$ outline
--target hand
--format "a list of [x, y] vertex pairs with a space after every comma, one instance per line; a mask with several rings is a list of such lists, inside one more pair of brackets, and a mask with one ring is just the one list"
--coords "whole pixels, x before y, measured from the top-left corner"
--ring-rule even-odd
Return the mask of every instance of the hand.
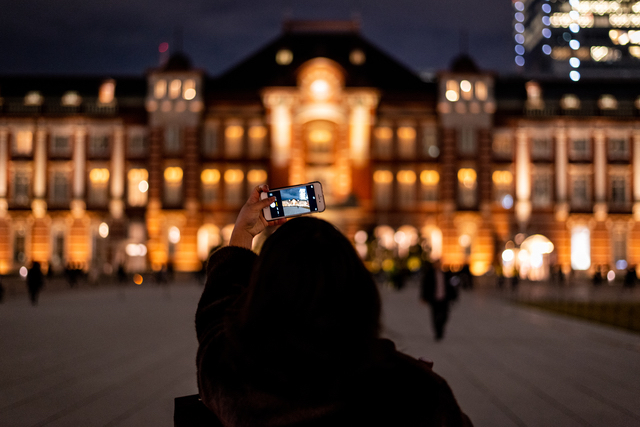
[[254, 188], [247, 201], [239, 212], [229, 243], [232, 246], [237, 246], [249, 249], [252, 248], [253, 237], [260, 233], [268, 226], [275, 226], [283, 224], [287, 220], [283, 218], [269, 222], [264, 218], [263, 209], [275, 201], [275, 196], [261, 200], [260, 193], [265, 192], [269, 190], [267, 185], [261, 185]]

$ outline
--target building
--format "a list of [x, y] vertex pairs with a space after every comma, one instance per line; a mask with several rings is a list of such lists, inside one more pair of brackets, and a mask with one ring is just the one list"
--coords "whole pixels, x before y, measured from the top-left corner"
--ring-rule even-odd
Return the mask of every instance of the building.
[[108, 272], [122, 263], [131, 271], [157, 270], [169, 262], [179, 271], [197, 271], [211, 248], [228, 240], [237, 212], [254, 186], [265, 182], [274, 187], [318, 180], [324, 184], [328, 209], [323, 215], [361, 245], [374, 238], [379, 245], [404, 253], [417, 241], [448, 265], [469, 263], [474, 274], [483, 274], [500, 261], [532, 278], [546, 278], [551, 265], [587, 271], [602, 264], [618, 270], [640, 263], [640, 81], [583, 80], [568, 85], [565, 79], [506, 78], [480, 70], [468, 56], [461, 56], [429, 83], [362, 38], [353, 22], [287, 22], [281, 36], [221, 76], [211, 77], [192, 67], [186, 55], [175, 53], [164, 66], [139, 77], [0, 77], [0, 271], [5, 274], [36, 260], [58, 271], [70, 262], [87, 270]]
[[592, 1], [568, 0], [519, 0], [513, 2], [514, 14], [515, 62], [530, 75], [550, 74], [559, 77], [570, 77], [574, 82], [582, 78], [616, 78], [637, 76], [640, 71], [640, 3], [624, 0]]

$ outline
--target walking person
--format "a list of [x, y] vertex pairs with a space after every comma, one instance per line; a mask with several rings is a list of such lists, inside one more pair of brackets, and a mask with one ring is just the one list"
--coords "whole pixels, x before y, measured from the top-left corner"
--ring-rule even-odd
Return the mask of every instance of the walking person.
[[436, 341], [443, 339], [444, 335], [445, 326], [448, 319], [450, 303], [456, 299], [458, 292], [451, 282], [451, 276], [448, 271], [443, 271], [440, 260], [437, 260], [430, 264], [428, 262], [423, 272], [423, 276], [421, 286], [421, 299], [430, 305], [432, 317], [432, 323], [434, 330]]
[[[265, 184], [255, 188], [239, 214], [228, 247], [223, 247], [210, 256], [207, 267], [207, 279], [196, 313], [196, 330], [199, 346], [196, 360], [199, 391], [203, 404], [226, 426], [332, 426], [355, 425], [406, 426], [470, 426], [471, 422], [461, 410], [445, 380], [433, 372], [430, 364], [399, 352], [392, 341], [380, 338], [380, 298], [376, 284], [348, 239], [329, 223], [313, 217], [267, 222], [261, 212], [276, 198], [260, 199], [260, 193], [269, 190]], [[251, 250], [253, 239], [268, 226], [284, 224], [265, 241], [259, 256]]]
[[44, 276], [41, 270], [40, 262], [34, 261], [31, 268], [28, 272], [27, 277], [27, 285], [30, 298], [32, 305], [37, 305], [39, 293], [44, 285]]

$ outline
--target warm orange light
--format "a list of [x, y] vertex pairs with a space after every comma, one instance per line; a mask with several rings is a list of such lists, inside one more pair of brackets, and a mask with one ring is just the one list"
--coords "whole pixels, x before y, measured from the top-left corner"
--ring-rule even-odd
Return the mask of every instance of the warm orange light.
[[475, 84], [475, 88], [476, 96], [478, 100], [482, 101], [486, 100], [488, 95], [487, 91], [487, 87], [485, 83], [481, 81], [477, 81]]
[[250, 138], [253, 139], [263, 139], [266, 135], [267, 131], [266, 127], [262, 126], [251, 126], [248, 133]]
[[242, 181], [244, 177], [244, 173], [239, 169], [228, 169], [230, 170], [226, 170], [224, 174], [224, 178], [225, 182], [230, 183], [238, 183]]
[[204, 184], [211, 185], [216, 184], [219, 182], [221, 175], [218, 169], [206, 169], [202, 171], [201, 175], [201, 179]]
[[436, 185], [439, 181], [439, 174], [437, 171], [433, 170], [423, 170], [420, 175], [420, 179], [423, 184], [428, 186], [432, 185]]
[[179, 183], [182, 179], [183, 175], [183, 171], [182, 168], [178, 167], [169, 167], [165, 169], [164, 174], [165, 181], [169, 183]]
[[494, 171], [492, 175], [492, 179], [495, 185], [509, 185], [512, 183], [513, 179], [512, 175], [510, 171]]
[[329, 83], [325, 80], [321, 79], [317, 79], [310, 84], [310, 89], [312, 93], [315, 98], [321, 100], [325, 99], [329, 96], [330, 88]]
[[253, 169], [248, 172], [247, 177], [248, 181], [253, 184], [266, 182], [267, 176], [267, 174], [265, 170], [259, 169]]
[[375, 171], [373, 176], [374, 182], [379, 183], [385, 183], [383, 184], [391, 183], [393, 180], [393, 175], [391, 171], [385, 170], [379, 170]]
[[170, 82], [169, 89], [169, 94], [170, 98], [174, 99], [179, 97], [180, 95], [182, 83], [180, 79], [175, 79]]
[[91, 170], [89, 175], [90, 181], [94, 184], [103, 184], [107, 182], [108, 182], [110, 174], [109, 175], [109, 170], [105, 168], [96, 168]]
[[154, 90], [154, 94], [157, 99], [162, 98], [166, 96], [167, 88], [167, 81], [165, 80], [158, 80], [155, 85]]
[[379, 127], [375, 129], [374, 134], [376, 138], [382, 140], [387, 139], [391, 139], [393, 134], [392, 129], [388, 127]]
[[460, 83], [460, 89], [464, 92], [470, 92], [472, 87], [471, 83], [467, 80], [462, 80]]
[[402, 184], [411, 184], [415, 183], [416, 179], [416, 175], [414, 171], [410, 170], [402, 170], [397, 173], [397, 181]]
[[99, 103], [104, 104], [108, 104], [113, 102], [115, 94], [115, 80], [108, 80], [103, 82], [99, 90]]
[[290, 50], [286, 49], [280, 49], [276, 54], [276, 62], [280, 65], [287, 65], [291, 63], [293, 59], [293, 54]]
[[77, 92], [73, 91], [68, 91], [62, 96], [61, 101], [62, 105], [65, 106], [77, 106], [81, 104], [82, 100], [82, 99]]
[[143, 283], [143, 279], [142, 275], [138, 274], [135, 274], [133, 278], [134, 283], [137, 285], [141, 285]]
[[130, 169], [128, 173], [128, 179], [132, 181], [146, 180], [148, 177], [148, 171], [145, 169]]
[[463, 168], [458, 171], [458, 179], [461, 184], [468, 188], [473, 188], [476, 182], [477, 174], [475, 170], [470, 168]]
[[458, 92], [453, 90], [447, 90], [445, 94], [446, 99], [450, 101], [451, 102], [456, 102], [459, 98]]
[[196, 94], [196, 85], [195, 80], [191, 79], [186, 79], [183, 85], [183, 98], [186, 100], [191, 100], [195, 98]]
[[228, 126], [225, 130], [225, 134], [226, 138], [233, 139], [237, 139], [242, 137], [244, 133], [244, 128], [243, 130], [242, 126], [236, 125], [231, 125], [233, 126]]
[[412, 127], [408, 127], [404, 126], [406, 127], [399, 127], [397, 133], [399, 138], [402, 139], [411, 140], [415, 139], [416, 135], [416, 130]]
[[318, 143], [325, 143], [331, 141], [332, 137], [332, 134], [330, 130], [326, 129], [313, 129], [309, 134], [309, 139], [311, 142]]

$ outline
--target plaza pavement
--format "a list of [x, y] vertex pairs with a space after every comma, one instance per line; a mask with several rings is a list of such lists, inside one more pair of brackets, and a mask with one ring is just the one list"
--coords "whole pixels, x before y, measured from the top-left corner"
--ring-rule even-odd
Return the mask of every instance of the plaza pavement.
[[[194, 284], [161, 288], [144, 284], [140, 287], [83, 289], [43, 293], [38, 307], [29, 306], [25, 295], [15, 295], [0, 305], [0, 427], [32, 426], [172, 426], [173, 397], [196, 393], [195, 364], [196, 341], [193, 326], [193, 316], [201, 288]], [[385, 335], [394, 340], [401, 351], [433, 360], [435, 371], [447, 379], [463, 409], [477, 426], [640, 426], [640, 336], [614, 329], [510, 304], [487, 292], [464, 293], [452, 312], [445, 339], [437, 344], [432, 339], [427, 308], [418, 301], [416, 287], [410, 287], [400, 292], [383, 289]]]

